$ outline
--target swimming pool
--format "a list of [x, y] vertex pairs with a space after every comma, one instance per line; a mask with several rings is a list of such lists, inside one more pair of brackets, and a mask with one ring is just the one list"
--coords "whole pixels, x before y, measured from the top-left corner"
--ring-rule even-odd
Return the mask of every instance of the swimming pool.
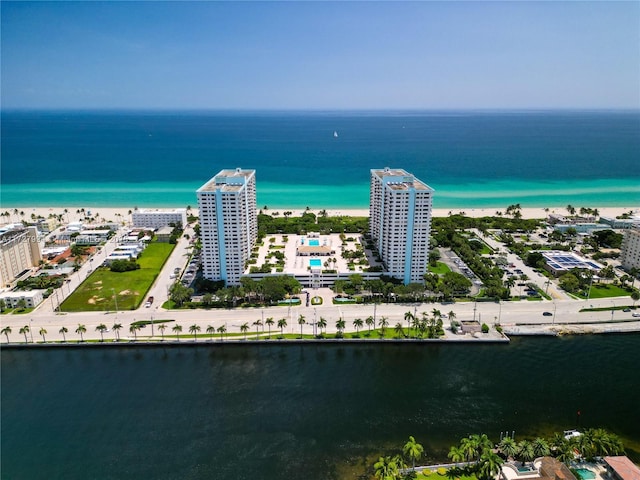
[[309, 266], [312, 267], [321, 267], [322, 265], [322, 260], [320, 259], [310, 259], [309, 262]]
[[320, 242], [319, 239], [308, 239], [308, 245], [311, 246], [320, 246]]
[[578, 468], [580, 469], [576, 469], [576, 471], [582, 480], [592, 480], [596, 478], [596, 476], [594, 472], [588, 469], [582, 468]]

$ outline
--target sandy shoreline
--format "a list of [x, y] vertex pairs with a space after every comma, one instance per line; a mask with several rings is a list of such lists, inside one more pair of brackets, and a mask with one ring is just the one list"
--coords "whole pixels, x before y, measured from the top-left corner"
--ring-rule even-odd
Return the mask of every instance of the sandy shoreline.
[[[0, 222], [5, 223], [18, 222], [22, 220], [30, 221], [33, 215], [47, 218], [51, 215], [63, 215], [63, 220], [74, 221], [83, 219], [82, 207], [26, 207], [24, 208], [17, 208], [18, 214], [13, 213], [17, 209], [1, 209], [5, 212], [10, 212], [10, 217], [3, 216]], [[99, 215], [99, 221], [106, 220], [120, 223], [130, 221], [131, 217], [129, 213], [131, 209], [124, 207], [99, 207], [95, 208], [85, 208], [85, 213], [90, 212], [92, 216]], [[504, 209], [488, 208], [467, 208], [465, 209], [433, 209], [433, 217], [445, 217], [451, 214], [457, 214], [463, 212], [466, 216], [475, 218], [487, 216], [495, 216], [498, 211], [504, 213]], [[548, 214], [553, 213], [568, 215], [567, 209], [561, 207], [551, 208], [547, 211], [543, 208], [522, 208], [521, 213], [523, 218], [546, 218]], [[614, 217], [630, 211], [640, 212], [640, 206], [631, 206], [627, 207], [595, 207], [599, 212], [600, 216]], [[330, 216], [369, 216], [369, 209], [326, 209], [326, 213]], [[285, 211], [290, 212], [292, 216], [299, 216], [306, 210], [300, 209], [285, 209], [270, 209], [263, 212], [272, 215], [277, 212], [282, 216]], [[310, 209], [309, 211], [317, 215], [322, 210], [318, 209]], [[191, 213], [197, 216], [197, 208], [192, 208]], [[171, 208], [158, 208], [159, 211]], [[19, 214], [24, 211], [24, 215]]]

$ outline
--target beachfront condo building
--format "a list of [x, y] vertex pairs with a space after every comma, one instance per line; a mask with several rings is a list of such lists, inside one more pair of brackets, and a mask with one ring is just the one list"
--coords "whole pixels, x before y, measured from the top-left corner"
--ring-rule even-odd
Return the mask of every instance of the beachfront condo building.
[[187, 223], [187, 216], [186, 209], [182, 208], [166, 210], [152, 209], [136, 209], [132, 213], [132, 223], [134, 227], [142, 228], [159, 229], [173, 224], [174, 226], [180, 224], [183, 228]]
[[621, 247], [620, 260], [622, 267], [627, 271], [633, 268], [640, 269], [640, 229], [639, 227], [625, 231]]
[[38, 235], [36, 227], [29, 227], [25, 228], [21, 225], [6, 228], [0, 231], [0, 288], [11, 288], [15, 286], [18, 281], [28, 278], [31, 274], [33, 267], [37, 267], [42, 258], [40, 248], [38, 241]]
[[379, 255], [384, 264], [389, 275], [402, 280], [404, 284], [425, 282], [423, 276], [427, 270], [428, 261], [433, 189], [404, 170], [385, 168], [371, 170], [370, 197], [370, 234]]
[[224, 280], [227, 285], [239, 285], [257, 238], [258, 229], [257, 224], [255, 170], [245, 170], [238, 168], [234, 170], [222, 170], [199, 189], [197, 193], [201, 231], [203, 275], [207, 279], [216, 281]]

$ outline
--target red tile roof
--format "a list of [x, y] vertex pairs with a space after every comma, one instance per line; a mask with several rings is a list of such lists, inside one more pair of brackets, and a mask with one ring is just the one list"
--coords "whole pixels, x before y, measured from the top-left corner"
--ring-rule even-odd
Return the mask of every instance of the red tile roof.
[[640, 480], [640, 468], [633, 463], [627, 456], [611, 456], [609, 457], [604, 457], [604, 461], [612, 468], [621, 479], [626, 480]]

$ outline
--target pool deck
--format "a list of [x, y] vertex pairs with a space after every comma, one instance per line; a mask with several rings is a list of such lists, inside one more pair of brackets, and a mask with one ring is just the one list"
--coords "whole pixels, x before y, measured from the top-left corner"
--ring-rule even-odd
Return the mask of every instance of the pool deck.
[[[319, 238], [314, 238], [310, 240], [319, 240], [319, 246], [329, 246], [334, 253], [328, 256], [313, 255], [302, 256], [297, 254], [297, 247], [302, 245], [309, 246], [307, 235], [288, 234], [290, 235], [275, 234], [265, 236], [263, 245], [259, 247], [257, 262], [253, 266], [260, 266], [265, 263], [267, 254], [274, 251], [284, 252], [285, 260], [284, 273], [299, 275], [310, 273], [309, 259], [320, 259], [322, 265], [318, 268], [336, 270], [340, 273], [360, 273], [369, 265], [356, 265], [354, 270], [349, 269], [347, 259], [343, 258], [342, 253], [343, 249], [354, 251], [357, 244], [364, 245], [361, 234], [345, 234], [346, 238], [350, 238], [354, 240], [342, 242], [339, 234], [319, 235]], [[370, 265], [381, 265], [373, 259], [371, 252], [364, 250]], [[326, 268], [324, 264], [329, 258], [336, 259], [335, 265], [332, 261]], [[277, 273], [274, 266], [272, 273]], [[270, 239], [276, 239], [272, 243]], [[305, 239], [304, 245], [301, 239]]]

